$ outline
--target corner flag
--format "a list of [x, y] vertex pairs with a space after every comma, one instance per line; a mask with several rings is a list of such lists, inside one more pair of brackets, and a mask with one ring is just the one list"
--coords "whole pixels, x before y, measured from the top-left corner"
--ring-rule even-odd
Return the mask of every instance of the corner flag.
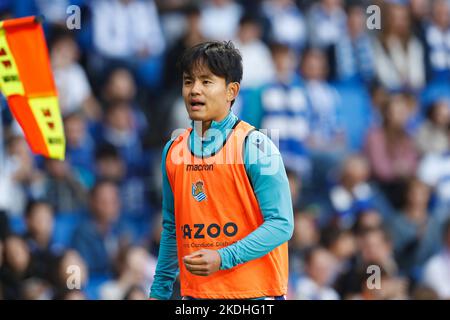
[[65, 142], [63, 126], [59, 106], [57, 92], [51, 69], [48, 52], [42, 27], [40, 22], [35, 16], [15, 19], [0, 21], [0, 90], [5, 96], [12, 113], [24, 132], [27, 141], [33, 152], [51, 158], [63, 160], [65, 156]]

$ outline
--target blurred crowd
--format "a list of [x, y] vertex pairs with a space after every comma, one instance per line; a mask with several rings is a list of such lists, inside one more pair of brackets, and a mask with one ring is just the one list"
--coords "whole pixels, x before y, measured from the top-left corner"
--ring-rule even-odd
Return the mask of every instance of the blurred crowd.
[[[63, 118], [67, 144], [66, 161], [46, 159], [32, 154], [4, 99], [0, 96], [0, 299], [146, 299], [157, 261], [161, 224], [161, 151], [174, 129], [190, 126], [181, 96], [181, 77], [175, 63], [184, 49], [208, 39], [232, 40], [243, 56], [244, 73], [239, 97], [232, 109], [241, 118], [270, 135], [281, 151], [290, 183], [295, 217], [295, 232], [290, 244], [290, 276], [288, 299], [450, 299], [450, 0], [256, 0], [250, 1], [218, 0], [0, 0], [0, 19], [43, 14], [45, 32]], [[71, 4], [81, 7], [80, 29], [68, 30], [66, 20], [75, 12], [67, 9]], [[366, 12], [369, 5], [378, 5], [380, 15], [375, 11]], [[370, 276], [379, 274], [380, 286]], [[179, 298], [178, 284], [172, 297]]]

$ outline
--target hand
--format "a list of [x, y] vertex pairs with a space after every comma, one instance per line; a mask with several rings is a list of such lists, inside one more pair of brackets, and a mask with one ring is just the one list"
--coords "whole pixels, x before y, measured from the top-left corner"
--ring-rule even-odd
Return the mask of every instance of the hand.
[[202, 249], [191, 254], [183, 257], [183, 261], [188, 271], [195, 275], [202, 276], [207, 276], [212, 274], [220, 269], [221, 263], [221, 258], [219, 252], [214, 250]]

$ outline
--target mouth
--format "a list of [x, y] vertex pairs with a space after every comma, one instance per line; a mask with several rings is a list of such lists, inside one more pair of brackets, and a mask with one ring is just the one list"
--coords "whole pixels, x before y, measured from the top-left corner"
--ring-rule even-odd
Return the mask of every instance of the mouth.
[[195, 100], [191, 100], [190, 103], [190, 107], [192, 111], [197, 111], [201, 109], [201, 108], [205, 106], [205, 103], [203, 101]]

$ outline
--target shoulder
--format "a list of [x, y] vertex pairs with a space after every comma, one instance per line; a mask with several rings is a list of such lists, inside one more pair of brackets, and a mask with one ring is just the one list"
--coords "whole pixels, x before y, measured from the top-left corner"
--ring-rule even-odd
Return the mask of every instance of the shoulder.
[[166, 143], [163, 149], [163, 160], [165, 160], [166, 156], [170, 149], [173, 145], [178, 143], [182, 141], [183, 138], [189, 135], [190, 131], [189, 129], [179, 129], [181, 130], [176, 130], [172, 135], [171, 139]]
[[277, 147], [273, 141], [267, 135], [260, 131], [254, 130], [249, 133], [246, 140], [245, 148], [247, 155], [257, 155], [259, 159], [261, 157], [272, 156], [276, 156], [281, 155]]

